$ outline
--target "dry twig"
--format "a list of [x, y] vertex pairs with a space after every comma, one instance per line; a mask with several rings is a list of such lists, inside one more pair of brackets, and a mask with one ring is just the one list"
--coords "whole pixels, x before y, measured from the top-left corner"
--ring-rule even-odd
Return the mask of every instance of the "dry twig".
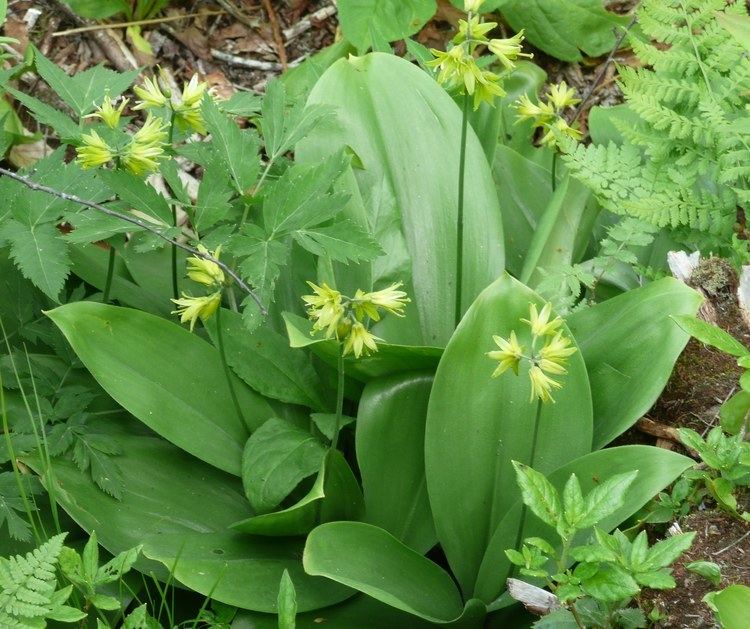
[[284, 71], [287, 69], [288, 65], [286, 52], [278, 17], [270, 1], [271, 0], [261, 0], [265, 11], [268, 17], [271, 27], [280, 63]]

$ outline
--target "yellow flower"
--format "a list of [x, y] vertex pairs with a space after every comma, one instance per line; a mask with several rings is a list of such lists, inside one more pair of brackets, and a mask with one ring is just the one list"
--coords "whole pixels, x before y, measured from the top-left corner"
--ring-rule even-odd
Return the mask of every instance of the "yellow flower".
[[198, 319], [205, 323], [210, 317], [214, 315], [221, 303], [221, 291], [219, 290], [212, 294], [201, 297], [191, 297], [184, 293], [182, 298], [170, 300], [179, 307], [171, 314], [179, 314], [181, 323], [190, 322], [190, 330], [193, 331], [195, 323]]
[[[220, 266], [211, 260], [195, 256], [187, 257], [187, 275], [191, 280], [209, 287], [218, 285], [219, 286], [223, 285], [225, 281], [224, 273]], [[220, 253], [220, 245], [213, 253], [209, 252], [207, 248], [199, 244], [197, 248], [202, 253], [207, 254], [218, 260]]]
[[91, 116], [100, 118], [107, 126], [113, 129], [117, 127], [122, 114], [130, 99], [123, 99], [118, 107], [115, 109], [114, 102], [106, 95], [103, 102]]
[[381, 341], [383, 340], [375, 336], [359, 321], [355, 321], [352, 326], [344, 342], [343, 351], [344, 357], [352, 352], [357, 359], [364, 353], [366, 355], [372, 352], [377, 352], [377, 346], [376, 341]]
[[491, 359], [499, 361], [499, 365], [492, 374], [493, 379], [497, 377], [510, 368], [518, 375], [518, 369], [520, 361], [523, 356], [524, 349], [519, 343], [516, 336], [515, 331], [511, 332], [508, 340], [493, 334], [493, 340], [500, 349], [485, 353]]
[[547, 127], [548, 129], [547, 133], [541, 138], [540, 143], [541, 145], [554, 147], [559, 143], [561, 139], [567, 136], [576, 141], [580, 141], [583, 137], [581, 131], [571, 126], [562, 118], [558, 118], [555, 122]]
[[533, 335], [537, 337], [554, 335], [562, 324], [562, 320], [559, 316], [550, 321], [551, 311], [552, 307], [550, 303], [546, 303], [542, 309], [541, 313], [538, 312], [535, 304], [531, 303], [529, 306], [530, 315], [529, 319], [521, 319], [522, 322], [527, 323], [530, 327]]
[[369, 298], [370, 293], [366, 293], [360, 289], [357, 289], [352, 304], [355, 316], [358, 321], [363, 321], [367, 316], [374, 321], [380, 321], [380, 316], [377, 307]]
[[554, 111], [551, 105], [547, 103], [541, 102], [537, 104], [532, 102], [527, 94], [524, 94], [516, 101], [515, 106], [518, 116], [517, 122], [521, 122], [525, 120], [533, 120], [536, 126], [540, 126], [555, 117]]
[[313, 330], [318, 331], [325, 330], [325, 338], [331, 338], [337, 335], [337, 328], [344, 315], [344, 309], [342, 303], [342, 296], [340, 292], [331, 288], [324, 282], [322, 286], [318, 286], [313, 283], [308, 281], [308, 285], [313, 289], [315, 295], [306, 295], [302, 297], [303, 301], [308, 305], [308, 317], [314, 322]]
[[164, 157], [164, 144], [167, 134], [161, 119], [149, 115], [146, 121], [141, 129], [133, 135], [130, 143], [122, 156], [122, 163], [125, 168], [138, 177], [158, 170], [158, 160]]
[[562, 374], [566, 373], [565, 367], [568, 357], [575, 353], [577, 349], [571, 346], [571, 340], [565, 336], [561, 330], [555, 336], [546, 343], [539, 353], [539, 367], [544, 371], [553, 374]]
[[497, 26], [497, 22], [482, 22], [480, 16], [474, 15], [468, 20], [459, 20], [458, 27], [458, 32], [452, 41], [457, 44], [463, 43], [470, 38], [474, 41], [474, 43], [487, 41], [486, 35]]
[[198, 76], [194, 74], [189, 83], [184, 85], [180, 104], [174, 107], [175, 121], [181, 129], [191, 129], [201, 134], [206, 134], [206, 129], [201, 110], [201, 106], [202, 100], [208, 89], [207, 83], [198, 81]]
[[473, 106], [475, 110], [478, 109], [482, 102], [487, 102], [489, 105], [494, 106], [494, 99], [505, 95], [506, 93], [501, 86], [499, 76], [489, 71], [482, 71], [479, 79], [476, 84], [473, 94]]
[[445, 52], [435, 49], [431, 49], [431, 53], [436, 57], [434, 60], [427, 62], [427, 66], [440, 69], [437, 78], [438, 83], [442, 84], [457, 85], [465, 83], [465, 74], [473, 72], [471, 66], [476, 65], [472, 56], [468, 55], [463, 46], [453, 46], [451, 49]]
[[115, 153], [107, 143], [100, 137], [96, 131], [91, 131], [90, 133], [81, 135], [82, 145], [76, 148], [77, 157], [76, 160], [82, 168], [86, 169], [95, 168], [104, 165], [115, 157]]
[[475, 12], [479, 11], [480, 7], [481, 7], [485, 0], [464, 0], [464, 8], [467, 13], [471, 12]]
[[133, 90], [140, 100], [133, 109], [138, 110], [153, 108], [163, 107], [168, 104], [168, 99], [161, 90], [155, 77], [150, 78], [146, 77], [142, 86], [136, 86]]
[[532, 54], [521, 52], [522, 48], [520, 44], [524, 41], [523, 30], [522, 30], [509, 39], [491, 39], [488, 45], [489, 50], [497, 57], [500, 62], [507, 70], [511, 70], [515, 68], [514, 61], [519, 57], [533, 58]]
[[537, 398], [543, 402], [554, 401], [551, 395], [551, 389], [560, 389], [562, 385], [545, 374], [539, 366], [533, 365], [529, 371], [529, 377], [531, 384], [531, 389], [530, 402]]
[[[355, 297], [355, 301], [358, 299], [374, 306], [385, 310], [390, 313], [400, 317], [404, 316], [403, 311], [406, 305], [411, 300], [407, 297], [407, 293], [398, 289], [402, 286], [402, 282], [396, 282], [384, 289], [368, 293], [362, 293], [359, 289]], [[376, 321], [379, 320], [379, 316], [372, 316], [371, 311], [367, 313]], [[378, 314], [376, 309], [375, 314]]]
[[563, 81], [556, 85], [551, 85], [549, 89], [549, 101], [554, 107], [557, 112], [561, 111], [570, 106], [580, 103], [580, 99], [576, 98], [576, 90], [568, 87], [565, 81]]
[[187, 107], [199, 106], [208, 89], [208, 86], [206, 82], [199, 82], [197, 73], [191, 77], [189, 82], [184, 85], [181, 100], [181, 104]]

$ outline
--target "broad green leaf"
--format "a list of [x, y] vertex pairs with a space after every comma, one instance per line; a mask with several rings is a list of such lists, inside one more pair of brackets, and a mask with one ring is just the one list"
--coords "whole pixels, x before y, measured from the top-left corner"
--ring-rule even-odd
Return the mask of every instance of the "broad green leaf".
[[420, 553], [426, 553], [436, 542], [434, 526], [427, 494], [424, 464], [424, 435], [428, 401], [433, 380], [431, 372], [389, 376], [371, 381], [365, 388], [359, 402], [356, 430], [356, 453], [362, 479], [365, 504], [365, 521], [384, 529], [408, 546]]
[[715, 587], [719, 587], [721, 580], [721, 569], [719, 565], [713, 562], [705, 561], [694, 561], [685, 565], [686, 569], [707, 579]]
[[716, 610], [717, 616], [721, 624], [724, 629], [743, 629], [747, 622], [747, 612], [750, 607], [750, 587], [743, 585], [736, 584], [728, 587], [715, 595], [711, 600]]
[[[237, 375], [256, 391], [262, 395], [289, 403], [307, 406], [317, 410], [322, 410], [327, 407], [323, 397], [323, 386], [305, 352], [290, 347], [286, 339], [266, 325], [261, 326], [252, 332], [247, 330], [240, 315], [225, 309], [221, 314], [221, 320], [227, 361]], [[207, 327], [212, 338], [216, 337], [216, 327], [212, 320]]]
[[70, 272], [70, 262], [66, 244], [53, 224], [47, 223], [27, 226], [16, 220], [8, 220], [0, 229], [0, 240], [10, 243], [10, 255], [24, 276], [55, 302], [59, 302], [58, 297]]
[[515, 276], [520, 276], [533, 237], [539, 221], [548, 205], [552, 194], [549, 171], [521, 155], [511, 148], [502, 144], [497, 144], [493, 165], [498, 196], [503, 213], [507, 270]]
[[614, 475], [593, 489], [585, 498], [585, 506], [579, 524], [579, 528], [588, 528], [594, 526], [601, 520], [608, 517], [621, 508], [625, 500], [625, 495], [638, 474], [637, 470], [621, 474]]
[[232, 529], [250, 534], [277, 537], [306, 534], [321, 522], [341, 520], [356, 520], [361, 518], [363, 509], [362, 494], [357, 480], [343, 456], [338, 450], [329, 450], [325, 460], [310, 491], [294, 505], [282, 510], [260, 515], [256, 515], [231, 525]]
[[267, 421], [250, 436], [244, 449], [242, 460], [242, 477], [246, 495], [252, 507], [259, 513], [266, 513], [275, 507], [305, 478], [310, 476], [320, 469], [326, 452], [324, 445], [308, 432], [282, 419], [272, 418]]
[[304, 567], [308, 574], [323, 576], [356, 589], [380, 601], [429, 621], [441, 623], [456, 619], [462, 614], [463, 606], [460, 595], [449, 574], [437, 565], [410, 549], [384, 530], [368, 524], [356, 522], [335, 522], [322, 525], [313, 530], [308, 537], [303, 558]]
[[735, 434], [739, 433], [746, 421], [750, 412], [750, 393], [744, 390], [735, 394], [720, 407], [720, 420], [722, 429], [729, 434]]
[[71, 108], [79, 118], [93, 111], [96, 105], [108, 94], [111, 98], [115, 98], [124, 92], [140, 74], [140, 70], [134, 70], [124, 73], [116, 72], [99, 65], [77, 73], [73, 76], [69, 76], [56, 65], [42, 55], [38, 49], [34, 48], [34, 57], [36, 68], [40, 75], [50, 86]]
[[588, 370], [594, 406], [594, 449], [602, 447], [631, 426], [652, 406], [668, 381], [675, 363], [689, 339], [670, 319], [670, 315], [695, 314], [702, 298], [696, 292], [677, 280], [665, 278], [573, 314], [567, 318], [567, 322], [579, 346]]
[[[613, 476], [630, 473], [634, 468], [638, 470], [638, 480], [625, 495], [625, 502], [616, 512], [599, 523], [600, 528], [610, 531], [635, 513], [655, 495], [673, 482], [695, 462], [691, 459], [659, 448], [644, 446], [622, 446], [590, 453], [566, 464], [546, 476], [560, 492], [572, 473], [576, 473], [585, 494]], [[515, 545], [522, 504], [520, 500], [507, 508], [507, 513], [494, 531], [482, 563], [474, 595], [487, 602], [494, 601], [505, 590], [505, 580], [509, 575], [511, 565], [503, 550]], [[522, 537], [538, 536], [548, 538], [551, 532], [550, 528], [534, 517], [528, 517], [522, 532]], [[585, 543], [588, 536], [584, 536], [578, 543]]]
[[586, 593], [598, 600], [612, 603], [629, 599], [640, 591], [639, 586], [629, 573], [617, 565], [608, 563], [600, 565], [595, 575], [583, 581], [581, 585]]
[[106, 2], [99, 0], [65, 0], [66, 3], [81, 17], [99, 20], [108, 18], [119, 13], [123, 13], [127, 14], [132, 9], [126, 0], [113, 0]]
[[295, 591], [293, 582], [289, 574], [288, 570], [284, 570], [280, 583], [277, 606], [279, 619], [279, 629], [295, 629], [296, 625], [297, 604]]
[[[218, 351], [195, 335], [175, 324], [155, 316], [134, 310], [90, 302], [79, 302], [65, 305], [49, 312], [49, 316], [62, 331], [80, 359], [105, 390], [121, 405], [145, 424], [173, 443], [220, 469], [236, 474], [240, 474], [240, 462], [248, 431], [233, 406]], [[274, 414], [267, 402], [236, 379], [233, 383], [250, 430], [257, 427]]]
[[640, 572], [635, 574], [635, 578], [638, 584], [644, 587], [655, 589], [672, 589], [676, 587], [676, 583], [674, 579], [671, 575], [669, 569], [659, 569], [661, 570], [656, 570]]
[[589, 234], [599, 211], [597, 203], [591, 203], [592, 196], [590, 190], [576, 180], [567, 177], [557, 188], [539, 220], [525, 256], [524, 264], [520, 277], [521, 281], [534, 288], [544, 277], [541, 270], [552, 271], [561, 266], [572, 264], [575, 260], [576, 245], [582, 233]]
[[360, 52], [366, 51], [372, 44], [371, 29], [376, 30], [382, 38], [389, 42], [405, 38], [419, 31], [436, 12], [436, 0], [339, 0], [339, 20], [344, 36], [358, 48]]
[[356, 52], [353, 46], [346, 39], [341, 39], [304, 60], [300, 65], [288, 69], [280, 78], [285, 87], [286, 97], [292, 102], [304, 102], [320, 76], [335, 62]]
[[[309, 103], [335, 107], [335, 125], [317, 127], [296, 148], [296, 158], [303, 163], [314, 164], [341, 150], [353, 151], [362, 167], [354, 170], [363, 196], [382, 185], [386, 195], [394, 200], [410, 260], [411, 274], [387, 278], [413, 287], [412, 297], [421, 330], [421, 337], [388, 335], [388, 341], [394, 344], [440, 346], [446, 344], [455, 327], [456, 282], [456, 232], [461, 112], [449, 95], [428, 75], [405, 60], [392, 55], [375, 53], [338, 61], [323, 75], [310, 95]], [[474, 133], [470, 130], [467, 152], [462, 298], [462, 311], [466, 309], [480, 292], [502, 273], [504, 265], [502, 220], [492, 177], [481, 146]], [[396, 238], [388, 242], [381, 242], [387, 256], [401, 253], [401, 246]], [[338, 278], [347, 274], [345, 269], [338, 273]]]
[[257, 181], [260, 167], [260, 158], [258, 153], [260, 144], [257, 134], [253, 131], [240, 129], [235, 122], [222, 113], [216, 103], [211, 98], [206, 98], [203, 103], [202, 110], [207, 129], [212, 135], [213, 145], [228, 173], [236, 190], [240, 195], [248, 193]]
[[587, 55], [595, 57], [609, 52], [615, 44], [614, 27], [624, 27], [629, 22], [629, 18], [606, 11], [603, 6], [603, 0], [506, 0], [501, 6], [501, 12], [515, 31], [524, 30], [526, 38], [536, 47], [561, 60], [573, 62], [582, 60], [581, 50]]
[[695, 338], [700, 342], [711, 346], [733, 356], [740, 358], [750, 355], [750, 351], [740, 342], [731, 335], [720, 328], [701, 319], [687, 315], [678, 315], [672, 317], [679, 327]]
[[[429, 403], [425, 442], [425, 456], [428, 491], [439, 541], [465, 594], [471, 593], [488, 543], [496, 527], [520, 496], [510, 459], [517, 460], [546, 475], [566, 462], [590, 452], [592, 423], [591, 398], [586, 369], [579, 351], [570, 357], [562, 388], [555, 393], [555, 403], [541, 404], [536, 430], [537, 401], [529, 402], [530, 383], [525, 366], [518, 376], [509, 371], [494, 380], [491, 375], [496, 366], [484, 353], [494, 349], [493, 334], [506, 338], [514, 329], [521, 344], [531, 347], [530, 328], [520, 320], [528, 317], [531, 302], [541, 309], [543, 302], [535, 293], [506, 274], [487, 288], [469, 309], [447, 347], [438, 368]], [[515, 528], [512, 540], [503, 549], [515, 546]], [[520, 516], [517, 512], [515, 525], [520, 526]]]
[[562, 508], [559, 494], [544, 475], [525, 465], [512, 461], [515, 469], [517, 482], [520, 487], [523, 503], [539, 518], [551, 527], [556, 527], [562, 516]]
[[[161, 439], [137, 434], [144, 431], [137, 422], [100, 422], [98, 427], [110, 431], [121, 442], [125, 487], [123, 497], [119, 502], [104, 494], [66, 458], [52, 459], [53, 475], [42, 477], [47, 488], [54, 487], [58, 503], [88, 532], [96, 528], [101, 545], [114, 554], [143, 543], [145, 557], [158, 561], [174, 573], [174, 578], [186, 586], [221, 602], [248, 609], [275, 613], [278, 584], [284, 569], [288, 570], [295, 583], [300, 610], [314, 609], [337, 603], [351, 595], [347, 590], [326, 580], [312, 578], [306, 575], [298, 558], [302, 550], [301, 542], [288, 538], [270, 540], [227, 531], [230, 524], [250, 514], [238, 479], [197, 460]], [[137, 569], [166, 578], [169, 572], [152, 561], [138, 560]], [[24, 461], [41, 474], [44, 466], [35, 460]]]
[[[394, 374], [435, 368], [443, 352], [442, 348], [417, 346], [417, 347], [380, 343], [376, 353], [356, 359], [352, 356], [345, 357], [345, 369], [347, 376], [366, 382], [377, 378]], [[312, 325], [308, 320], [286, 311], [283, 315], [291, 348], [307, 347], [328, 364], [336, 367], [339, 348], [334, 340], [326, 340], [319, 334], [311, 335]]]

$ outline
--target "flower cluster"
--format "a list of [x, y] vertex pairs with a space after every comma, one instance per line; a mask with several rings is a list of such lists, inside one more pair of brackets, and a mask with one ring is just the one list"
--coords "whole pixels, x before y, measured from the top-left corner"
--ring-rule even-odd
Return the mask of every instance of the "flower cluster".
[[134, 108], [136, 110], [158, 109], [168, 107], [171, 111], [175, 123], [180, 130], [190, 130], [203, 134], [207, 133], [201, 110], [201, 104], [205, 95], [210, 92], [207, 83], [198, 81], [198, 75], [193, 75], [189, 82], [184, 84], [181, 96], [173, 95], [166, 78], [163, 74], [159, 77], [145, 78], [142, 86], [135, 87], [134, 92], [140, 99]]
[[483, 22], [479, 16], [474, 14], [480, 7], [484, 0], [466, 0], [467, 20], [459, 20], [458, 34], [452, 39], [452, 47], [446, 51], [431, 49], [434, 59], [426, 65], [439, 70], [437, 78], [438, 82], [452, 88], [458, 88], [464, 93], [472, 96], [475, 110], [483, 101], [493, 105], [495, 97], [506, 95], [501, 84], [501, 76], [488, 70], [480, 68], [475, 57], [475, 52], [479, 46], [486, 46], [506, 70], [512, 70], [515, 66], [513, 62], [519, 57], [529, 57], [533, 55], [520, 52], [523, 39], [523, 31], [508, 39], [489, 39], [487, 34], [498, 25], [493, 22]]
[[[535, 304], [529, 304], [530, 319], [521, 319], [530, 327], [532, 339], [531, 351], [529, 355], [525, 354], [525, 348], [519, 342], [515, 331], [511, 331], [508, 340], [496, 335], [492, 337], [499, 349], [486, 353], [489, 358], [498, 361], [498, 365], [492, 374], [493, 379], [511, 368], [517, 376], [521, 361], [525, 360], [529, 365], [528, 373], [531, 385], [530, 402], [537, 398], [543, 402], [553, 401], [551, 391], [562, 387], [561, 383], [549, 376], [566, 374], [565, 366], [569, 357], [578, 350], [571, 345], [571, 341], [562, 331], [562, 320], [558, 317], [551, 319], [551, 304], [547, 303], [539, 313]], [[536, 347], [540, 339], [545, 343], [537, 352]]]
[[378, 322], [381, 317], [381, 310], [397, 316], [404, 316], [403, 311], [409, 300], [406, 293], [400, 290], [401, 283], [395, 283], [381, 291], [367, 292], [358, 289], [353, 297], [348, 297], [324, 283], [320, 286], [308, 281], [315, 294], [302, 296], [307, 308], [308, 317], [313, 323], [313, 333], [322, 331], [327, 339], [335, 338], [343, 343], [343, 355], [354, 354], [355, 358], [377, 351], [377, 341], [383, 341], [371, 333], [368, 328], [370, 321]]
[[[83, 169], [97, 168], [114, 160], [135, 175], [142, 176], [157, 170], [161, 159], [165, 156], [164, 148], [167, 137], [167, 132], [163, 121], [149, 114], [145, 123], [136, 133], [130, 136], [120, 133], [124, 141], [118, 141], [119, 136], [112, 134], [111, 139], [105, 140], [95, 129], [81, 136], [81, 145], [76, 148], [77, 160]], [[104, 101], [92, 116], [100, 118], [110, 129], [116, 129], [123, 111], [127, 103], [126, 99], [116, 108], [108, 96]]]
[[542, 127], [546, 132], [540, 140], [541, 145], [556, 146], [561, 138], [567, 136], [578, 142], [583, 136], [577, 128], [570, 126], [563, 116], [564, 110], [581, 102], [576, 96], [576, 90], [568, 87], [563, 80], [560, 84], [550, 86], [546, 100], [534, 103], [530, 100], [529, 96], [525, 94], [519, 98], [515, 105], [518, 116], [518, 122], [532, 120], [535, 127]]
[[205, 286], [212, 291], [205, 296], [195, 297], [183, 293], [181, 298], [171, 300], [179, 307], [171, 314], [179, 314], [181, 323], [190, 322], [190, 330], [193, 331], [195, 323], [199, 319], [204, 323], [214, 315], [220, 306], [222, 292], [226, 282], [224, 273], [220, 266], [214, 261], [219, 259], [220, 246], [214, 252], [210, 252], [202, 245], [198, 245], [198, 251], [202, 254], [211, 256], [214, 260], [196, 256], [187, 257], [187, 274], [190, 279]]

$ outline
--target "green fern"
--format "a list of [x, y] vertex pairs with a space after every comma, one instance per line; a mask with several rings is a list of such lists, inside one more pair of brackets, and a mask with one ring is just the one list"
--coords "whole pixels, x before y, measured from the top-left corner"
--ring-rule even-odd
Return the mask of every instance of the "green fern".
[[61, 534], [53, 537], [36, 549], [23, 556], [19, 555], [8, 558], [0, 558], [0, 627], [7, 628], [23, 627], [32, 629], [46, 627], [46, 619], [62, 622], [76, 622], [85, 617], [85, 613], [64, 604], [72, 592], [72, 585], [57, 591], [56, 568], [66, 534]]
[[748, 183], [750, 176], [750, 130], [745, 109], [750, 91], [750, 62], [745, 51], [717, 21], [717, 14], [748, 14], [744, 2], [729, 0], [644, 0], [638, 10], [639, 26], [650, 42], [633, 39], [631, 46], [645, 68], [620, 67], [619, 82], [629, 108], [639, 116], [638, 125], [616, 123], [626, 142], [604, 146], [576, 146], [572, 141], [563, 146], [565, 161], [572, 174], [595, 192], [606, 209], [640, 219], [660, 227], [686, 228], [711, 233], [726, 243], [737, 219], [737, 208], [749, 202]]

